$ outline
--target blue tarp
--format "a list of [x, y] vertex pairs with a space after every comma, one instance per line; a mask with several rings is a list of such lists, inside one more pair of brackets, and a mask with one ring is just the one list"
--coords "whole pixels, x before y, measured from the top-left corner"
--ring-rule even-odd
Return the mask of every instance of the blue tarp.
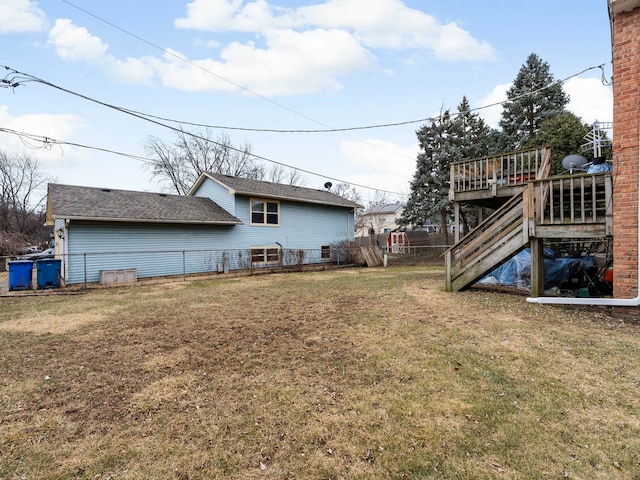
[[589, 166], [589, 167], [587, 171], [588, 174], [601, 173], [611, 172], [612, 168], [611, 164], [607, 163], [594, 163]]
[[[523, 289], [530, 290], [531, 286], [530, 272], [531, 268], [531, 250], [527, 248], [516, 255], [480, 280], [479, 283], [496, 285], [513, 286]], [[559, 286], [580, 272], [595, 266], [595, 257], [585, 256], [577, 258], [565, 257], [557, 257], [554, 251], [550, 249], [544, 249], [544, 267], [545, 289]]]

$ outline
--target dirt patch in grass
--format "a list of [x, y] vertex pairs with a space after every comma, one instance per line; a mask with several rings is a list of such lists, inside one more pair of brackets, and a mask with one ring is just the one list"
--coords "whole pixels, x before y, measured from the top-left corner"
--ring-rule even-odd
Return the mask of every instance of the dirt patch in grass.
[[[115, 478], [247, 478], [252, 479], [325, 478], [636, 478], [640, 468], [640, 365], [640, 338], [636, 327], [623, 324], [599, 310], [529, 305], [520, 297], [478, 290], [452, 294], [444, 293], [444, 275], [441, 269], [416, 267], [284, 274], [227, 280], [199, 280], [94, 290], [86, 295], [2, 299], [0, 318], [0, 478]], [[55, 327], [55, 318], [69, 318]]]
[[7, 331], [41, 334], [58, 334], [65, 333], [83, 326], [102, 321], [109, 317], [106, 313], [80, 314], [77, 313], [60, 316], [46, 315], [37, 315], [32, 317], [9, 320], [0, 324], [0, 331]]

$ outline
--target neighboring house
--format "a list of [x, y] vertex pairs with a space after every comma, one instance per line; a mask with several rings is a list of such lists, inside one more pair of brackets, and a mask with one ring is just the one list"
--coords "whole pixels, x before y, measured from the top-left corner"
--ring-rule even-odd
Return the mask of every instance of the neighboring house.
[[135, 269], [138, 278], [214, 271], [225, 261], [234, 269], [287, 263], [282, 250], [312, 250], [316, 255], [305, 255], [303, 263], [330, 262], [330, 245], [353, 240], [356, 204], [327, 191], [246, 179], [204, 172], [187, 196], [53, 184], [49, 184], [47, 207], [47, 224], [54, 226], [56, 255], [63, 259], [62, 276], [66, 284], [99, 281], [102, 270]]
[[356, 236], [363, 237], [379, 234], [388, 233], [398, 228], [396, 221], [401, 217], [404, 207], [404, 203], [399, 202], [395, 203], [378, 205], [371, 205], [359, 215], [356, 232]]

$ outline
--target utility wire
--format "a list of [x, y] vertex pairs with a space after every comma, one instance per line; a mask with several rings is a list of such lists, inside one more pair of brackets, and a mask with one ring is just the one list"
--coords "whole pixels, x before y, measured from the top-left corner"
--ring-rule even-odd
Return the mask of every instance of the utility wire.
[[[83, 144], [61, 140], [57, 140], [50, 137], [0, 127], [0, 132], [11, 134], [18, 136], [25, 146], [32, 148], [43, 148], [49, 150], [55, 145], [66, 145], [108, 153], [130, 158], [152, 165], [156, 163], [154, 159], [133, 154], [122, 152], [100, 147], [91, 146]], [[292, 166], [250, 153], [247, 154], [257, 159], [276, 164], [318, 177], [350, 185], [356, 187], [402, 197], [406, 196], [406, 194], [381, 189], [346, 181], [333, 177]], [[222, 145], [212, 140], [195, 135], [189, 134], [202, 140], [208, 141], [217, 145]], [[231, 150], [243, 153], [242, 151], [233, 147], [227, 145], [225, 146]], [[36, 147], [29, 142], [41, 143], [41, 147]], [[187, 131], [182, 133], [188, 134]]]
[[[62, 87], [40, 78], [5, 66], [4, 68], [10, 73], [0, 80], [0, 86], [14, 89], [26, 83], [37, 82], [83, 99], [169, 129], [181, 134], [186, 134], [198, 139], [221, 146], [222, 144], [211, 139], [162, 122], [159, 120], [182, 124], [212, 128], [229, 129], [234, 127], [215, 126], [181, 121], [148, 114], [110, 104]], [[346, 181], [293, 166], [255, 154], [249, 153], [254, 158], [315, 176], [325, 178], [365, 189], [378, 191], [394, 195], [404, 195], [404, 194], [375, 188]], [[434, 121], [442, 117], [440, 116], [395, 123], [374, 125], [363, 127], [352, 127], [348, 129], [336, 129], [317, 131], [290, 130], [286, 132], [309, 133], [324, 132], [334, 132], [372, 128], [381, 128], [389, 126], [395, 126], [428, 121]], [[604, 73], [604, 64], [589, 67], [562, 80], [555, 81], [534, 91], [524, 93], [506, 101], [513, 101], [537, 93], [558, 83], [562, 84], [571, 78], [578, 76], [587, 71], [600, 68]], [[132, 158], [137, 156], [95, 147], [96, 150], [118, 154]], [[469, 110], [476, 111], [503, 104], [502, 101]], [[240, 130], [279, 132], [285, 132], [280, 130], [234, 128]], [[230, 145], [225, 147], [240, 153], [244, 152]], [[41, 137], [44, 146], [48, 144], [47, 137]], [[30, 135], [22, 132], [20, 137], [24, 143], [23, 137]], [[139, 160], [151, 161], [153, 160], [138, 156]], [[95, 148], [79, 144], [75, 145], [85, 148]], [[66, 142], [53, 142], [58, 144], [65, 143], [70, 145], [74, 144]], [[449, 118], [459, 115], [458, 113], [452, 113]]]
[[[185, 125], [208, 128], [257, 132], [282, 133], [333, 133], [393, 127], [419, 123], [423, 123], [436, 121], [442, 118], [442, 115], [392, 123], [375, 124], [371, 125], [340, 128], [320, 129], [278, 129], [256, 128], [238, 127], [197, 123], [177, 120], [145, 113], [135, 112], [148, 117], [166, 121], [179, 123]], [[475, 112], [507, 103], [532, 95], [556, 85], [565, 83], [570, 79], [578, 76], [588, 71], [599, 68], [602, 72], [602, 83], [607, 86], [604, 75], [604, 64], [589, 67], [575, 74], [569, 76], [561, 80], [554, 81], [544, 86], [532, 91], [524, 93], [513, 98], [493, 103], [470, 109], [469, 112]], [[458, 111], [450, 114], [450, 118], [454, 118], [459, 115]]]
[[[11, 134], [19, 137], [23, 144], [29, 148], [35, 149], [42, 148], [49, 151], [55, 145], [61, 146], [66, 145], [103, 152], [117, 155], [137, 160], [150, 165], [154, 165], [154, 160], [149, 158], [127, 153], [117, 151], [105, 148], [90, 146], [83, 144], [61, 140], [58, 140], [50, 137], [24, 132], [2, 127], [0, 127], [0, 132]], [[36, 143], [41, 145], [37, 148]]]
[[[136, 39], [162, 52], [188, 64], [193, 67], [211, 75], [255, 96], [274, 105], [305, 119], [322, 126], [326, 127], [327, 131], [339, 131], [341, 130], [332, 129], [330, 125], [319, 121], [271, 99], [229, 79], [222, 76], [186, 58], [156, 44], [113, 23], [67, 0], [60, 0], [68, 5]], [[355, 136], [348, 134], [347, 130], [343, 130], [344, 134], [357, 141], [394, 155], [401, 156], [405, 156], [383, 147], [379, 145], [373, 144]], [[226, 128], [230, 130], [239, 130], [252, 131], [248, 129], [240, 129]], [[173, 120], [154, 117], [164, 121], [173, 121]], [[193, 126], [197, 124], [188, 123], [184, 123]], [[222, 128], [212, 126], [208, 128]], [[261, 131], [270, 131], [264, 129]], [[199, 125], [204, 127], [206, 125]]]
[[[436, 121], [442, 118], [442, 115], [392, 123], [376, 124], [364, 126], [312, 130], [306, 129], [275, 129], [238, 127], [198, 123], [164, 117], [146, 113], [107, 103], [64, 88], [34, 76], [20, 72], [7, 66], [3, 67], [13, 72], [13, 76], [0, 80], [7, 87], [15, 88], [24, 83], [32, 81], [39, 82], [73, 95], [128, 114], [141, 117], [191, 126], [216, 129], [276, 133], [332, 133], [371, 129], [384, 128]], [[507, 103], [538, 93], [555, 85], [565, 83], [569, 80], [591, 70], [600, 69], [602, 73], [603, 84], [607, 85], [604, 79], [604, 63], [596, 66], [586, 68], [561, 80], [557, 80], [535, 90], [523, 93], [510, 99], [470, 109], [469, 112], [475, 112]], [[449, 118], [455, 118], [460, 113], [454, 112], [449, 114]]]
[[[273, 100], [210, 70], [148, 40], [93, 13], [80, 7], [68, 0], [60, 0], [64, 3], [148, 45], [189, 65], [213, 76], [255, 96], [305, 119], [326, 127], [325, 129], [275, 129], [238, 127], [218, 125], [212, 125], [182, 121], [152, 115], [134, 111], [130, 112], [161, 120], [173, 122], [191, 126], [231, 130], [277, 133], [331, 133], [393, 127], [439, 120], [440, 116], [430, 117], [406, 121], [341, 128], [333, 128], [326, 124]], [[572, 78], [594, 69], [602, 70], [601, 80], [604, 85], [611, 86], [605, 79], [604, 63], [599, 65], [587, 68], [562, 80], [552, 82], [538, 89], [507, 100], [471, 109], [468, 112], [474, 112], [503, 104], [509, 101], [513, 101], [541, 91], [558, 84], [562, 84]], [[454, 118], [459, 114], [455, 113], [450, 115]], [[357, 137], [353, 137], [360, 141]]]
[[60, 0], [64, 3], [94, 18], [99, 21], [104, 23], [160, 51], [165, 54], [173, 57], [188, 64], [193, 67], [213, 76], [238, 88], [276, 106], [305, 119], [326, 127], [330, 126], [271, 99], [227, 78], [220, 75], [196, 63], [191, 61], [186, 58], [158, 45], [107, 20], [82, 8], [67, 0]]

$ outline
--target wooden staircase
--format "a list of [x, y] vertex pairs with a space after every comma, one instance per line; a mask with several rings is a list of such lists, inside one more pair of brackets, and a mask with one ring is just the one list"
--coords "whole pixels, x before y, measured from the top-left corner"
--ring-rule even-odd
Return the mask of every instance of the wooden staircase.
[[[535, 282], [537, 292], [543, 282], [539, 278], [533, 279], [533, 275], [542, 276], [541, 259], [533, 260], [533, 251], [541, 253], [542, 238], [603, 238], [612, 234], [612, 197], [611, 174], [584, 174], [549, 178], [550, 162], [550, 149], [544, 149], [543, 161], [535, 164], [538, 170], [530, 175], [515, 193], [477, 227], [445, 252], [446, 280], [446, 291], [457, 291], [466, 289], [526, 247], [532, 245], [532, 262], [537, 261], [536, 266], [532, 265], [532, 290]], [[495, 187], [490, 194], [495, 200], [496, 194]], [[509, 183], [510, 188], [518, 187]]]
[[527, 246], [529, 241], [528, 229], [524, 220], [527, 216], [524, 210], [526, 204], [523, 193], [515, 195], [471, 232], [448, 250], [445, 254], [446, 278], [446, 291], [456, 291], [463, 290], [477, 281]]

